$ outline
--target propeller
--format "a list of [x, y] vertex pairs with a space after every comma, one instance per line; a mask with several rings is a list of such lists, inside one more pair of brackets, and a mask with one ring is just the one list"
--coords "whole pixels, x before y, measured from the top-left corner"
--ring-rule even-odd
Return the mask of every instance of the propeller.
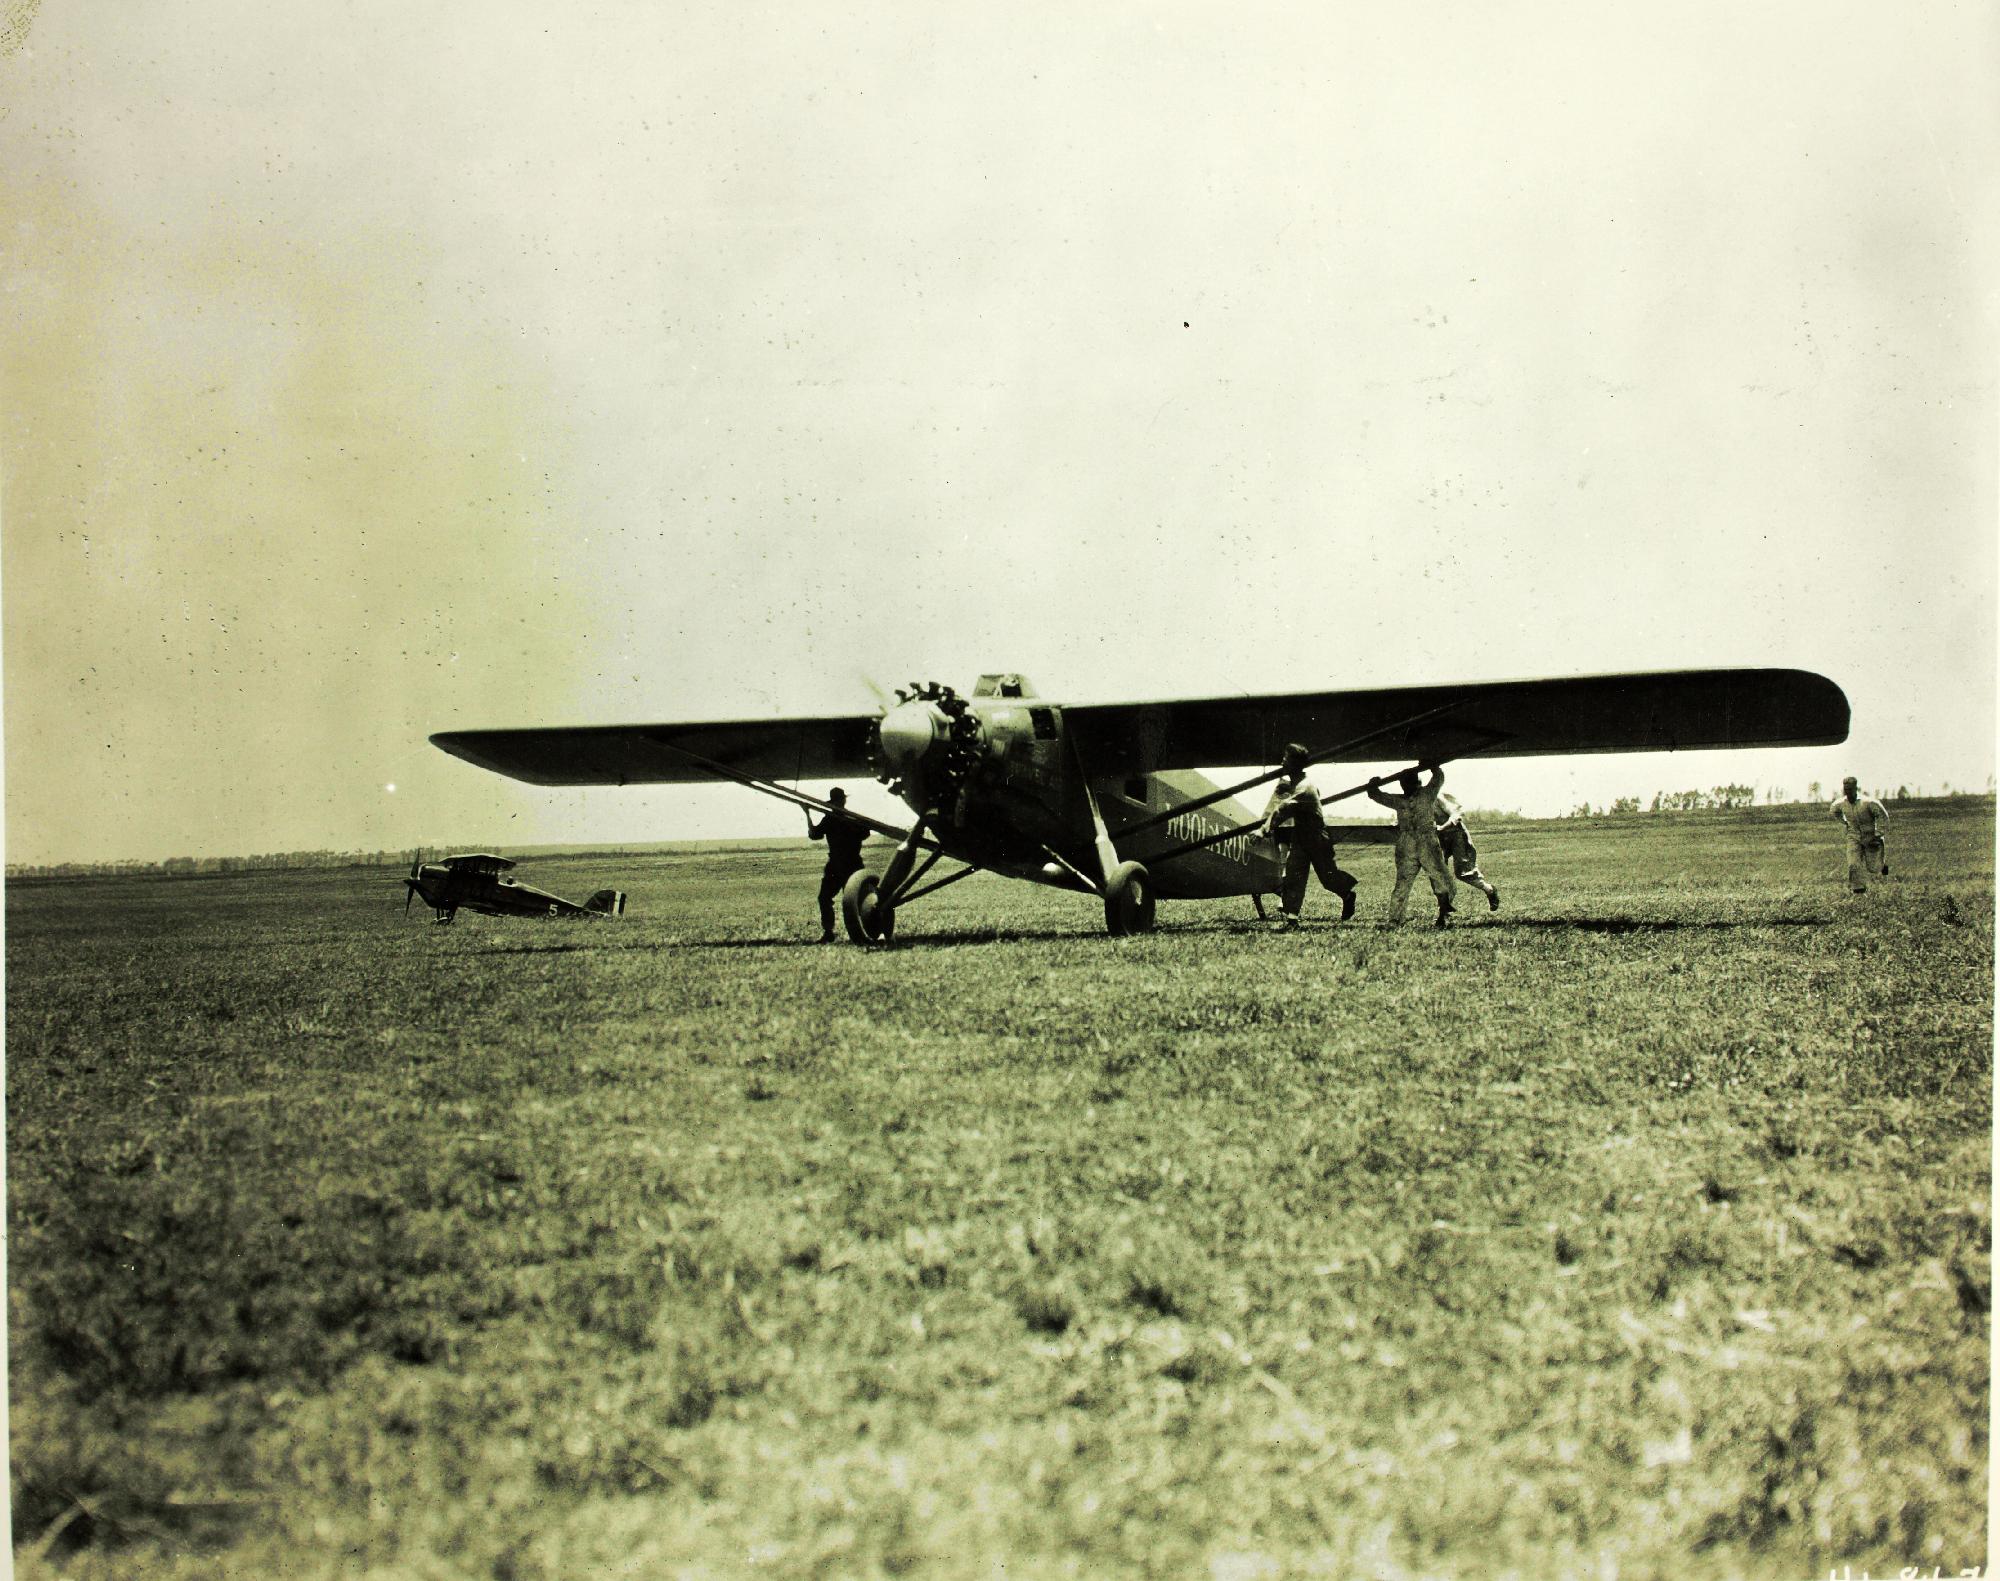
[[951, 799], [980, 760], [984, 738], [978, 715], [951, 687], [934, 681], [916, 682], [897, 690], [895, 705], [886, 708], [877, 722], [871, 744], [871, 765], [879, 779], [900, 795], [905, 784], [921, 785], [926, 800], [939, 806]]
[[410, 873], [403, 881], [406, 888], [406, 898], [405, 911], [406, 917], [420, 885], [421, 865], [421, 850], [413, 851]]

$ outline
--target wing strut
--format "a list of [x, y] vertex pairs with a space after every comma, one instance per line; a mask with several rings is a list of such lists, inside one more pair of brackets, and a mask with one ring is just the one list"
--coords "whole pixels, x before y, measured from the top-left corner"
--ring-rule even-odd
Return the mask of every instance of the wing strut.
[[1065, 731], [1064, 735], [1070, 745], [1071, 755], [1079, 772], [1079, 781], [1087, 808], [1093, 824], [1095, 852], [1100, 870], [1100, 880], [1091, 887], [1096, 894], [1105, 894], [1120, 863], [1115, 843], [1107, 827], [1092, 786], [1089, 768], [1084, 760], [1080, 744], [1072, 733]]
[[[907, 888], [896, 900], [897, 905], [906, 904], [922, 896], [930, 894], [983, 870], [975, 866], [967, 866], [920, 888]], [[909, 883], [914, 883], [914, 876]], [[920, 871], [926, 870], [930, 864]]]
[[[1264, 821], [1261, 817], [1248, 823], [1232, 827], [1181, 846], [1150, 860], [1158, 865], [1260, 828]], [[1320, 798], [1321, 806], [1328, 806], [1366, 792], [1368, 788], [1367, 782], [1363, 782]], [[1457, 757], [1428, 760], [1438, 767], [1472, 754], [1468, 753]], [[1507, 738], [1503, 734], [1495, 733], [1490, 745]], [[1329, 831], [1330, 836], [1338, 843], [1338, 831]], [[1383, 779], [1395, 779], [1397, 775], [1388, 775]], [[1483, 746], [1473, 751], [1485, 750]]]
[[[1236, 784], [1189, 801], [1178, 803], [1159, 814], [1122, 828], [1118, 833], [1128, 836], [1149, 830], [1187, 812], [1205, 807], [1276, 779], [1283, 769], [1273, 768]], [[1454, 701], [1421, 712], [1342, 742], [1308, 756], [1308, 766], [1348, 753], [1377, 739], [1430, 721], [1461, 705]], [[1202, 845], [1217, 843], [1227, 836], [1218, 836], [1183, 849], [1195, 849]], [[1353, 793], [1345, 791], [1338, 796], [1322, 798], [1323, 804]]]
[[[860, 824], [875, 832], [899, 841], [908, 839], [910, 831], [820, 799], [773, 781], [749, 774], [705, 757], [672, 742], [656, 740], [655, 744], [675, 753], [709, 773], [809, 810], [818, 810], [846, 821]], [[918, 843], [926, 849], [937, 851], [941, 849], [930, 841], [921, 839]]]

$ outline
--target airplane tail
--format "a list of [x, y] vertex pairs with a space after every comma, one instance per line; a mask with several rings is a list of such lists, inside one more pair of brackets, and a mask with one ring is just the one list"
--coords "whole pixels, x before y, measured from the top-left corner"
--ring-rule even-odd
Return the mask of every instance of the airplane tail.
[[623, 916], [626, 906], [626, 892], [614, 889], [603, 889], [594, 894], [585, 902], [583, 910], [611, 917]]

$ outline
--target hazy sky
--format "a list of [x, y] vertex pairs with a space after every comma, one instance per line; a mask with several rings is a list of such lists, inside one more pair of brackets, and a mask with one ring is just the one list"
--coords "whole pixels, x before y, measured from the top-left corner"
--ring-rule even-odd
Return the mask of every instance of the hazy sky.
[[426, 744], [439, 728], [824, 712], [870, 706], [868, 685], [1017, 668], [1049, 695], [1089, 700], [1730, 664], [1796, 664], [1834, 677], [1855, 709], [1846, 749], [1468, 765], [1456, 780], [1468, 803], [1537, 809], [1722, 781], [1985, 785], [1994, 756], [2000, 16], [1986, 6], [1192, 5], [168, 3], [114, 7], [48, 0], [0, 71], [0, 530], [9, 860], [792, 832], [795, 814], [735, 789], [543, 791], [488, 776]]

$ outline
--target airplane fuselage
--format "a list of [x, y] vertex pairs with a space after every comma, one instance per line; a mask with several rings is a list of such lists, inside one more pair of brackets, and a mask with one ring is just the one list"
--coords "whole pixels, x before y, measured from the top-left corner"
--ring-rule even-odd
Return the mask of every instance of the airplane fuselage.
[[622, 911], [623, 899], [614, 892], [604, 892], [584, 906], [481, 867], [470, 867], [446, 862], [421, 864], [404, 883], [416, 898], [422, 898], [440, 920], [447, 920], [460, 909], [486, 915], [530, 918], [598, 918]]
[[[1254, 816], [1231, 798], [1190, 807], [1217, 792], [1213, 782], [1193, 770], [1118, 775], [1091, 772], [1088, 745], [1071, 739], [1060, 708], [1036, 698], [1017, 676], [986, 676], [970, 698], [913, 697], [888, 710], [877, 733], [877, 773], [919, 815], [929, 815], [928, 834], [952, 857], [1009, 876], [1083, 890], [1099, 874], [1099, 821], [1122, 859], [1147, 864], [1159, 898], [1201, 898], [1273, 892], [1279, 887], [1283, 858], [1274, 841], [1236, 831]], [[1185, 848], [1216, 836], [1224, 837], [1196, 850]]]

